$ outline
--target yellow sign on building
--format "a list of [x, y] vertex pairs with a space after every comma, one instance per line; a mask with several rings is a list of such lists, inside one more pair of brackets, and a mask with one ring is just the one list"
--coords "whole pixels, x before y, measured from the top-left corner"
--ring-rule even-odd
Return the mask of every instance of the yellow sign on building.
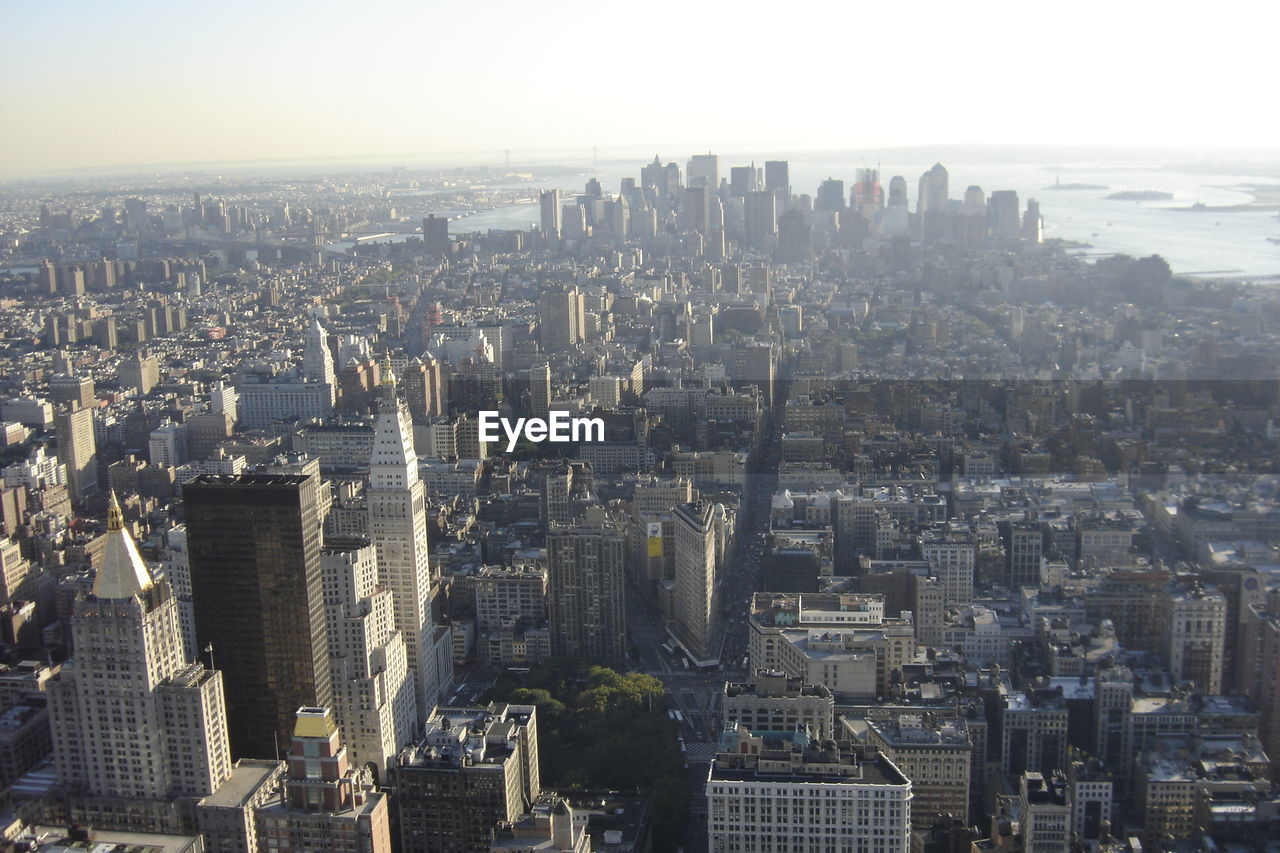
[[647, 524], [647, 535], [648, 557], [653, 558], [662, 557], [663, 553], [663, 539], [662, 524], [659, 522], [651, 522]]

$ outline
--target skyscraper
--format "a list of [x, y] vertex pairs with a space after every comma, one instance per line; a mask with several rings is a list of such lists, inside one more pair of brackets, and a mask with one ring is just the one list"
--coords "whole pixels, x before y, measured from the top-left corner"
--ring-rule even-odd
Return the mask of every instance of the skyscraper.
[[718, 155], [709, 153], [690, 156], [686, 171], [686, 182], [688, 187], [705, 187], [714, 192], [719, 188], [719, 181]]
[[248, 474], [232, 477], [202, 475], [183, 486], [197, 646], [208, 650], [227, 676], [226, 700], [231, 747], [236, 756], [274, 757], [291, 735], [297, 707], [331, 704], [329, 653], [324, 617], [322, 572], [320, 556], [322, 519], [319, 507], [320, 481], [311, 474]]
[[1241, 655], [1241, 690], [1258, 703], [1259, 719], [1257, 734], [1265, 750], [1270, 754], [1280, 753], [1280, 590], [1271, 590], [1263, 601], [1252, 603], [1245, 607]]
[[548, 601], [553, 654], [557, 656], [582, 658], [601, 663], [622, 661], [626, 651], [624, 598], [626, 558], [626, 538], [622, 531], [611, 526], [552, 527], [547, 536], [547, 553], [549, 582]]
[[939, 163], [937, 163], [922, 175], [918, 185], [918, 195], [917, 212], [921, 214], [932, 211], [939, 211], [944, 207], [949, 195], [948, 182], [949, 178], [947, 170]]
[[971, 185], [966, 189], [963, 200], [963, 212], [966, 216], [980, 214], [985, 216], [986, 210], [986, 204], [985, 195], [981, 187], [976, 185]]
[[982, 246], [986, 239], [988, 228], [988, 216], [986, 198], [982, 188], [976, 185], [971, 185], [966, 190], [963, 198], [961, 235], [965, 246], [969, 248], [978, 248]]
[[[772, 405], [774, 397], [777, 374], [777, 352], [773, 345], [768, 343], [745, 344], [733, 350], [734, 359], [732, 378], [733, 385], [740, 388], [755, 384], [760, 389], [764, 397], [766, 405]], [[767, 281], [764, 298], [768, 299]]]
[[408, 365], [402, 382], [409, 411], [414, 423], [425, 423], [431, 418], [445, 413], [444, 392], [441, 363], [427, 354], [424, 358], [414, 358]]
[[56, 295], [58, 291], [58, 273], [57, 266], [47, 259], [43, 259], [38, 272], [37, 284], [41, 293], [51, 295]]
[[326, 332], [318, 320], [314, 318], [305, 338], [302, 375], [305, 381], [315, 383], [328, 385], [330, 406], [334, 403], [336, 396], [336, 376], [332, 353], [328, 345]]
[[665, 176], [665, 184], [667, 195], [675, 197], [684, 186], [682, 173], [677, 163], [673, 162], [668, 162], [664, 168]]
[[[415, 689], [419, 719], [425, 718], [435, 706], [441, 692], [453, 680], [448, 637], [439, 638], [431, 611], [431, 573], [429, 568], [425, 487], [419, 477], [417, 457], [413, 446], [411, 420], [397, 396], [395, 378], [389, 363], [384, 366], [382, 392], [375, 429], [367, 493], [369, 516], [368, 532], [376, 553], [379, 581], [393, 592], [395, 627], [403, 639]], [[437, 646], [443, 641], [446, 652], [442, 657]]]
[[789, 210], [778, 216], [778, 245], [777, 260], [782, 263], [798, 263], [809, 259], [812, 255], [812, 226], [807, 215], [799, 210]]
[[851, 194], [851, 205], [854, 209], [868, 218], [884, 206], [883, 190], [880, 183], [879, 169], [859, 168], [857, 172], [857, 178]]
[[654, 161], [641, 169], [641, 185], [642, 189], [652, 188], [657, 196], [670, 196], [674, 191], [674, 187], [669, 184], [669, 175], [667, 167], [662, 164], [659, 157], [655, 154]]
[[363, 540], [330, 540], [322, 552], [322, 568], [326, 590], [325, 612], [330, 651], [330, 667], [333, 690], [333, 713], [355, 766], [373, 765], [380, 779], [389, 761], [408, 743], [417, 721], [417, 701], [402, 635], [395, 629], [393, 592], [379, 582], [375, 549]]
[[90, 594], [77, 597], [71, 617], [74, 654], [47, 688], [56, 762], [61, 786], [96, 796], [151, 800], [212, 794], [232, 773], [221, 674], [184, 658], [176, 597], [167, 581], [153, 579], [124, 523], [122, 512], [113, 494], [109, 508], [105, 551]]
[[[1227, 605], [1225, 597], [1213, 588], [1205, 589], [1198, 581], [1189, 588], [1174, 586], [1166, 587], [1162, 599], [1164, 609], [1162, 647], [1163, 657], [1176, 683], [1193, 682], [1198, 690], [1211, 695], [1221, 692], [1222, 687]], [[1236, 631], [1238, 626], [1232, 625], [1231, 630]]]
[[757, 189], [756, 180], [756, 170], [754, 166], [736, 166], [730, 168], [730, 194], [735, 197], [743, 198]]
[[1017, 192], [1012, 190], [996, 190], [991, 193], [987, 212], [991, 237], [998, 240], [1015, 240], [1021, 235], [1020, 208]]
[[540, 341], [545, 352], [563, 351], [574, 347], [582, 341], [585, 322], [585, 305], [582, 293], [574, 286], [566, 291], [544, 291], [539, 298], [538, 316]]
[[904, 207], [908, 205], [907, 186], [904, 176], [896, 175], [890, 179], [888, 205], [892, 207]]
[[449, 222], [448, 217], [437, 217], [433, 214], [429, 214], [423, 221], [423, 236], [425, 252], [438, 258], [443, 258], [448, 256], [450, 252]]
[[922, 239], [926, 242], [933, 242], [942, 238], [944, 231], [944, 221], [949, 195], [947, 170], [939, 162], [922, 175], [918, 183], [917, 212]]
[[576, 203], [562, 204], [561, 213], [561, 235], [567, 240], [581, 240], [591, 235], [590, 228], [587, 217], [587, 206]]
[[1037, 244], [1041, 243], [1043, 238], [1043, 218], [1040, 212], [1040, 207], [1036, 199], [1028, 199], [1022, 222], [1022, 238], [1030, 243]]
[[844, 209], [844, 181], [832, 178], [828, 178], [819, 185], [814, 201], [814, 211], [839, 212]]
[[540, 229], [544, 238], [551, 239], [558, 239], [561, 231], [561, 209], [559, 191], [555, 189], [541, 191], [539, 200], [540, 204]]
[[777, 199], [774, 193], [766, 191], [752, 191], [746, 197], [744, 209], [744, 228], [746, 245], [762, 250], [768, 248], [778, 230]]
[[66, 466], [69, 485], [69, 493], [73, 503], [82, 504], [85, 499], [99, 493], [98, 468], [92, 410], [88, 408], [75, 408], [72, 403], [70, 407], [62, 409], [55, 416], [55, 430], [58, 441], [58, 459]]
[[714, 594], [718, 556], [717, 524], [723, 525], [724, 509], [722, 505], [700, 501], [677, 506], [672, 510], [675, 552], [675, 575], [674, 632], [683, 646], [697, 662], [713, 659], [718, 651], [711, 647], [714, 612]]
[[1039, 526], [1032, 522], [1014, 522], [1000, 521], [998, 527], [1006, 552], [1006, 582], [1011, 588], [1018, 589], [1025, 586], [1039, 587], [1043, 579], [1043, 534]]
[[765, 189], [771, 192], [782, 195], [784, 206], [790, 195], [789, 170], [789, 161], [770, 160], [765, 162], [764, 167]]
[[551, 370], [548, 362], [541, 362], [528, 369], [528, 377], [530, 397], [529, 405], [531, 413], [535, 416], [545, 418], [549, 414], [552, 398]]
[[685, 189], [682, 213], [682, 226], [683, 230], [697, 231], [703, 234], [707, 233], [710, 226], [710, 198], [713, 191], [704, 185], [690, 185]]
[[609, 230], [617, 240], [625, 241], [631, 234], [630, 221], [630, 208], [625, 196], [621, 196], [614, 200], [606, 203], [606, 219]]

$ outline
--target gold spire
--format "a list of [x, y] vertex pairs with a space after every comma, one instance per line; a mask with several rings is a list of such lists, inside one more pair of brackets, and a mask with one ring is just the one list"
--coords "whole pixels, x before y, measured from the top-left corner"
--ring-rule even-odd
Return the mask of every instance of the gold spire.
[[108, 531], [120, 531], [124, 529], [124, 521], [123, 514], [114, 490], [110, 490], [109, 501], [107, 516], [107, 527]]
[[101, 565], [96, 574], [92, 590], [94, 595], [101, 599], [129, 599], [153, 585], [153, 579], [139, 552], [132, 536], [124, 524], [123, 514], [114, 492], [109, 497], [108, 518], [108, 527]]
[[381, 378], [381, 384], [384, 386], [394, 386], [396, 382], [396, 378], [393, 370], [389, 352], [385, 353], [381, 369], [382, 373]]

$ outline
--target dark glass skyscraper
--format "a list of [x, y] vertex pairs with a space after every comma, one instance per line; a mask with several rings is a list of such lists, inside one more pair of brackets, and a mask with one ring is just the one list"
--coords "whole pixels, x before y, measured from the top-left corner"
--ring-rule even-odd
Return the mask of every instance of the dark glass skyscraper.
[[785, 196], [789, 196], [790, 192], [789, 173], [789, 161], [772, 160], [765, 162], [764, 167], [765, 189], [774, 192], [781, 193]]
[[223, 670], [231, 747], [234, 757], [270, 758], [276, 756], [276, 737], [285, 750], [300, 706], [328, 706], [332, 700], [324, 616], [318, 476], [249, 474], [235, 477], [201, 475], [183, 487], [197, 643], [201, 650], [211, 649], [218, 668]]
[[756, 171], [754, 166], [735, 166], [730, 168], [730, 195], [737, 197], [743, 197], [756, 189]]
[[839, 212], [844, 209], [844, 181], [828, 177], [819, 187], [814, 202], [814, 209], [818, 211]]

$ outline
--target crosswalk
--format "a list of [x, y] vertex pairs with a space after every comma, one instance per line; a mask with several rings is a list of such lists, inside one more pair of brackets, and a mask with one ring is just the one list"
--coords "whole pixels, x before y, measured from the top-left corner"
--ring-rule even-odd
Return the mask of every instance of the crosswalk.
[[699, 762], [702, 763], [710, 762], [714, 757], [716, 750], [716, 745], [711, 743], [695, 743], [686, 745], [687, 752], [686, 754], [687, 760], [691, 763]]

